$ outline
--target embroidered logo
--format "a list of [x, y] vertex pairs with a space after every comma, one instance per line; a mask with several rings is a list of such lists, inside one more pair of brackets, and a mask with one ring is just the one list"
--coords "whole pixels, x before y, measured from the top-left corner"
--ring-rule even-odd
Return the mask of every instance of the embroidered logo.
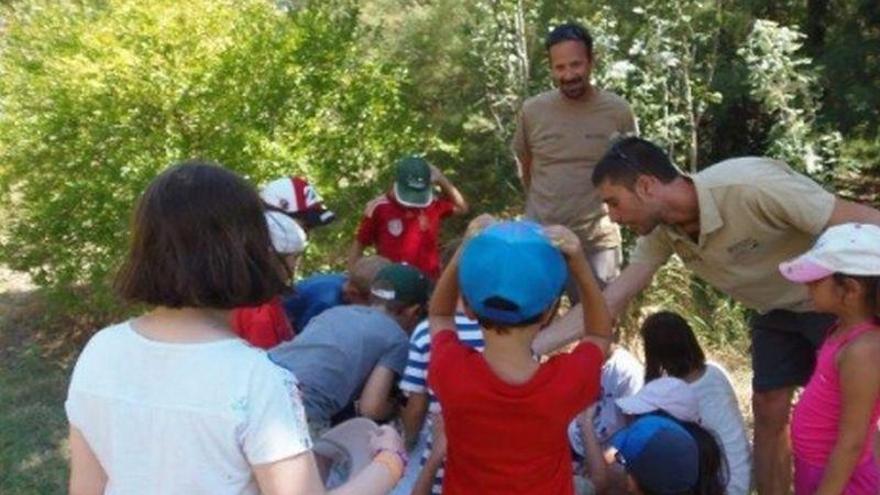
[[746, 256], [756, 251], [760, 245], [754, 238], [746, 238], [746, 239], [736, 242], [726, 248], [727, 253], [735, 260], [741, 259]]
[[399, 219], [392, 219], [387, 223], [388, 232], [395, 237], [399, 237], [403, 232], [403, 222]]

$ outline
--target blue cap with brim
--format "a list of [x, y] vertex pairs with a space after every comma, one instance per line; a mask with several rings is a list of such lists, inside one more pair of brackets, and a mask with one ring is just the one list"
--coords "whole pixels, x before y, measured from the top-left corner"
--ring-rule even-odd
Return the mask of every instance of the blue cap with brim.
[[539, 316], [551, 306], [561, 295], [567, 276], [567, 268], [563, 256], [544, 233], [540, 225], [525, 221], [495, 223], [467, 242], [462, 251], [459, 267], [459, 280], [462, 296], [477, 316], [505, 325], [517, 325]]
[[693, 489], [697, 485], [699, 474], [699, 455], [697, 443], [688, 431], [673, 420], [662, 416], [648, 415], [640, 418], [626, 428], [616, 433], [611, 440], [611, 444], [617, 449], [627, 471], [643, 490], [659, 495], [684, 493]]

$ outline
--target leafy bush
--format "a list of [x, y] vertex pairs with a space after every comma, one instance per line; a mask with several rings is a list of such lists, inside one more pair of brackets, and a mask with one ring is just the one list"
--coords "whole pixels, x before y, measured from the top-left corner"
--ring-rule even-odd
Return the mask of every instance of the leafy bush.
[[38, 0], [15, 4], [4, 12], [6, 30], [0, 42], [0, 183], [3, 192], [0, 208], [6, 212], [0, 247], [0, 262], [31, 273], [39, 284], [61, 290], [80, 284], [102, 286], [126, 247], [128, 218], [137, 195], [161, 169], [184, 158], [199, 157], [217, 161], [259, 182], [295, 172], [309, 176], [343, 220], [324, 234], [311, 259], [316, 266], [339, 259], [342, 244], [347, 243], [364, 202], [377, 191], [378, 170], [421, 145], [418, 121], [402, 105], [399, 89], [406, 76], [401, 68], [366, 56], [360, 46], [368, 32], [360, 28], [354, 3], [318, 2], [287, 12], [264, 0], [195, 0], [191, 2], [119, 0], [73, 2]]

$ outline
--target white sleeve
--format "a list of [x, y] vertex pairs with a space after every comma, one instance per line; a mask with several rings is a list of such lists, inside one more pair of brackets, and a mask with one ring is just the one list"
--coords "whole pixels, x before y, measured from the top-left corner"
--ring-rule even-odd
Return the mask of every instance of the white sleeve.
[[247, 422], [242, 439], [243, 450], [250, 465], [267, 464], [298, 455], [311, 449], [312, 443], [309, 433], [304, 409], [295, 377], [288, 371], [274, 365], [266, 358], [266, 363], [260, 363], [253, 375], [250, 389]]
[[743, 418], [733, 388], [725, 372], [712, 363], [707, 363], [707, 376], [697, 393], [700, 397], [702, 424], [716, 433], [721, 442], [721, 446], [728, 464], [730, 476], [727, 488], [728, 495], [748, 495], [750, 486], [751, 464], [750, 447]]

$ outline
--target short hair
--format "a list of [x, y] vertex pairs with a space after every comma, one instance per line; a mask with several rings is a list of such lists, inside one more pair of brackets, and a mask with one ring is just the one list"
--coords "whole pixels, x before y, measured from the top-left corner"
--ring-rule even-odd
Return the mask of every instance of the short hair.
[[583, 43], [590, 59], [593, 57], [593, 40], [587, 29], [582, 25], [576, 22], [567, 22], [557, 26], [549, 32], [545, 40], [545, 48], [548, 52], [554, 45], [567, 41], [577, 41]]
[[[511, 329], [527, 327], [541, 321], [549, 312], [554, 314], [558, 311], [561, 299], [561, 297], [555, 300], [551, 305], [540, 313], [532, 317], [526, 319], [513, 325], [506, 323], [499, 322], [487, 317], [477, 316], [476, 319], [480, 327], [486, 330], [492, 331], [498, 334], [505, 335], [509, 333]], [[491, 307], [504, 310], [516, 310], [517, 306], [506, 299], [499, 297], [494, 297], [486, 300], [485, 305]], [[466, 299], [464, 299], [465, 304], [468, 304]]]
[[359, 258], [351, 268], [348, 278], [351, 283], [361, 294], [370, 295], [370, 287], [377, 274], [384, 268], [392, 263], [391, 261], [384, 257], [377, 255], [373, 255]]
[[647, 140], [637, 137], [629, 136], [614, 142], [606, 153], [595, 166], [591, 178], [593, 185], [597, 187], [602, 183], [607, 180], [614, 184], [622, 185], [632, 190], [639, 175], [648, 175], [656, 178], [664, 183], [668, 183], [681, 176], [681, 172], [670, 160], [667, 154], [657, 145]]
[[137, 203], [132, 220], [132, 233], [128, 255], [118, 272], [114, 285], [119, 294], [127, 301], [174, 308], [189, 307], [225, 309], [261, 304], [287, 289], [282, 261], [272, 248], [262, 202], [254, 188], [242, 178], [216, 164], [200, 161], [188, 161], [165, 170], [151, 182]]
[[687, 321], [677, 313], [666, 311], [662, 311], [651, 315], [644, 321], [640, 331], [643, 340], [645, 360], [645, 382], [661, 377], [664, 372], [671, 377], [683, 378], [695, 370], [704, 367], [706, 360], [705, 355]]

